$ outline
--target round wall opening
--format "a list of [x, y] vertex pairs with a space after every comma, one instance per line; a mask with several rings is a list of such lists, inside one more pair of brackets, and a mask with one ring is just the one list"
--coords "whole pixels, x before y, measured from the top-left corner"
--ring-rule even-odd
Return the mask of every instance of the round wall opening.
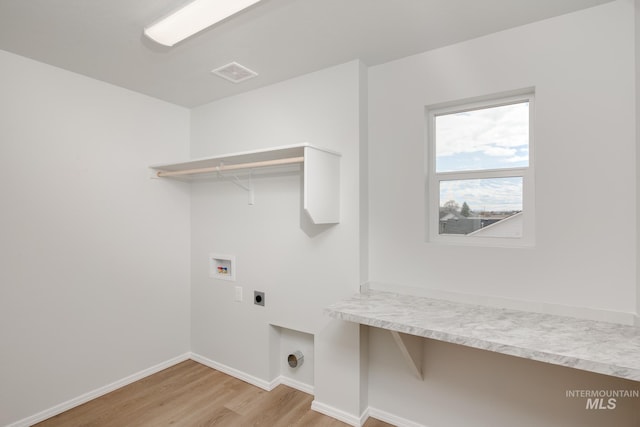
[[288, 355], [287, 359], [288, 363], [291, 368], [295, 368], [300, 367], [303, 363], [304, 359], [304, 355], [299, 351], [296, 351]]

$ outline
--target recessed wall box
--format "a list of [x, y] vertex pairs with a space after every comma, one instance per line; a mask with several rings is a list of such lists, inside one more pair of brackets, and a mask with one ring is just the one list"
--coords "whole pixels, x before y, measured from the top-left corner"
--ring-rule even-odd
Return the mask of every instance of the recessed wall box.
[[224, 280], [235, 281], [236, 279], [236, 269], [235, 256], [231, 255], [217, 254], [213, 253], [209, 255], [210, 277]]
[[254, 303], [255, 305], [264, 306], [265, 304], [265, 293], [260, 291], [254, 291]]

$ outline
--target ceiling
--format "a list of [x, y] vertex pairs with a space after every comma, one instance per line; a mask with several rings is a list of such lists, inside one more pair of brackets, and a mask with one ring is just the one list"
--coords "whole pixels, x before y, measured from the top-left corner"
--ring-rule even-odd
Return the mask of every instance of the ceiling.
[[[190, 0], [0, 0], [0, 49], [14, 53], [180, 105], [190, 107], [356, 59], [370, 66], [473, 38], [607, 2], [612, 0], [264, 0], [239, 14], [188, 39], [171, 48], [161, 46], [143, 37], [143, 29]], [[211, 70], [234, 61], [259, 73], [258, 77], [236, 84], [211, 74]]]

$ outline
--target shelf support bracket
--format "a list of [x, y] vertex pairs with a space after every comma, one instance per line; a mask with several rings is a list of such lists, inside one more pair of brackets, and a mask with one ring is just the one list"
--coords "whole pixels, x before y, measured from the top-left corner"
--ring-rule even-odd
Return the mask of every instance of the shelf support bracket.
[[401, 352], [403, 357], [407, 363], [413, 374], [422, 380], [423, 378], [422, 370], [423, 350], [423, 339], [420, 337], [401, 333], [394, 331], [389, 331]]
[[236, 175], [233, 175], [233, 180], [232, 182], [241, 188], [248, 192], [248, 204], [250, 205], [254, 205], [255, 203], [254, 191], [252, 179], [252, 171], [250, 171], [248, 181], [248, 185], [243, 184], [240, 180]]

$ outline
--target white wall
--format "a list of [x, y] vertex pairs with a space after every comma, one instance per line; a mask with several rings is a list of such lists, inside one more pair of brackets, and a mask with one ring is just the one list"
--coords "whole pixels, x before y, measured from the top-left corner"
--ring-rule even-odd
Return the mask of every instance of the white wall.
[[[361, 66], [359, 62], [351, 62], [200, 107], [192, 110], [191, 153], [195, 158], [306, 142], [341, 152], [341, 216], [339, 225], [315, 226], [309, 224], [301, 210], [302, 178], [298, 171], [254, 178], [255, 206], [248, 205], [246, 192], [228, 180], [218, 181], [205, 180], [192, 185], [192, 350], [199, 355], [252, 376], [258, 383], [274, 381], [280, 361], [269, 360], [273, 344], [269, 324], [314, 334], [315, 360], [314, 384], [316, 400], [326, 405], [359, 415], [359, 328], [330, 321], [321, 311], [330, 303], [358, 291], [360, 230], [359, 161], [361, 98], [360, 92]], [[211, 253], [234, 254], [237, 258], [237, 282], [228, 282], [208, 277], [207, 256]], [[265, 308], [253, 305], [253, 290], [265, 291]], [[234, 302], [234, 286], [242, 286], [245, 297], [244, 302]], [[353, 348], [335, 348], [343, 342], [354, 343]], [[331, 359], [338, 354], [336, 364]]]
[[638, 382], [621, 379], [438, 341], [426, 340], [423, 348], [422, 381], [414, 376], [404, 361], [390, 334], [385, 330], [370, 328], [370, 349], [369, 404], [375, 409], [384, 411], [427, 427], [602, 427], [606, 426], [637, 427], [640, 422], [640, 403], [638, 398], [617, 398], [615, 410], [586, 409], [587, 398], [567, 397], [566, 392], [572, 390], [622, 390], [635, 391], [640, 389]]
[[189, 190], [183, 186], [149, 179], [147, 165], [165, 160], [188, 157], [189, 114], [188, 110], [1, 51], [0, 55], [0, 237], [0, 426], [23, 419], [189, 351]]
[[[356, 291], [363, 280], [427, 294], [469, 295], [510, 305], [628, 319], [640, 306], [636, 274], [637, 214], [636, 89], [633, 0], [621, 1], [488, 36], [368, 69], [356, 61], [219, 101], [190, 111], [0, 51], [0, 195], [0, 260], [0, 425], [21, 419], [190, 350], [268, 385], [282, 370], [282, 360], [271, 360], [285, 347], [294, 347], [298, 335], [269, 325], [303, 332], [305, 352], [314, 334], [313, 374], [301, 371], [295, 379], [315, 386], [316, 407], [355, 420], [367, 406], [430, 426], [492, 425], [546, 426], [637, 425], [640, 412], [636, 403], [623, 401], [616, 412], [587, 412], [583, 400], [565, 398], [566, 389], [638, 389], [636, 383], [438, 342], [425, 341], [424, 382], [412, 377], [387, 331], [327, 319], [323, 307]], [[534, 249], [466, 248], [424, 243], [424, 105], [532, 86], [536, 88], [537, 239]], [[333, 226], [310, 226], [301, 210], [301, 174], [291, 171], [254, 178], [256, 205], [248, 206], [246, 193], [227, 179], [189, 184], [147, 178], [148, 164], [298, 143], [308, 142], [341, 152], [341, 223]], [[237, 255], [237, 282], [209, 279], [207, 260], [210, 251]], [[266, 307], [252, 305], [253, 289], [266, 292]], [[611, 211], [625, 219], [623, 228], [609, 229]], [[234, 302], [234, 286], [243, 287], [245, 301]]]
[[[431, 294], [481, 300], [513, 306], [630, 321], [636, 311], [636, 189], [634, 24], [633, 1], [622, 0], [606, 5], [514, 29], [371, 68], [369, 73], [370, 239], [370, 279], [374, 286]], [[528, 87], [536, 87], [535, 167], [536, 171], [536, 247], [529, 249], [462, 247], [425, 243], [424, 177], [425, 105]], [[638, 399], [621, 401], [617, 411], [585, 411], [585, 399], [565, 398], [566, 389], [638, 390], [637, 383], [432, 341], [425, 341], [424, 382], [413, 378], [386, 331], [370, 330], [369, 403], [373, 407], [431, 427], [450, 426], [635, 426], [640, 420]], [[624, 226], [612, 227], [611, 218], [617, 218]]]
[[[635, 90], [636, 102], [635, 106], [636, 136], [636, 165], [640, 165], [640, 138], [640, 0], [635, 0]], [[640, 242], [640, 216], [636, 215], [636, 229], [637, 233], [636, 248], [636, 281], [637, 285], [636, 292], [637, 303], [636, 307], [636, 326], [640, 326], [640, 250], [637, 249]], [[640, 172], [636, 166], [636, 212], [639, 212], [640, 202]]]
[[[531, 309], [545, 304], [599, 310], [628, 322], [636, 311], [635, 254], [636, 247], [635, 162], [634, 22], [633, 1], [623, 0], [370, 68], [369, 118], [371, 210], [370, 281], [426, 289], [529, 302]], [[462, 247], [425, 243], [424, 173], [425, 129], [424, 106], [518, 89], [535, 86], [536, 247], [529, 249]]]

